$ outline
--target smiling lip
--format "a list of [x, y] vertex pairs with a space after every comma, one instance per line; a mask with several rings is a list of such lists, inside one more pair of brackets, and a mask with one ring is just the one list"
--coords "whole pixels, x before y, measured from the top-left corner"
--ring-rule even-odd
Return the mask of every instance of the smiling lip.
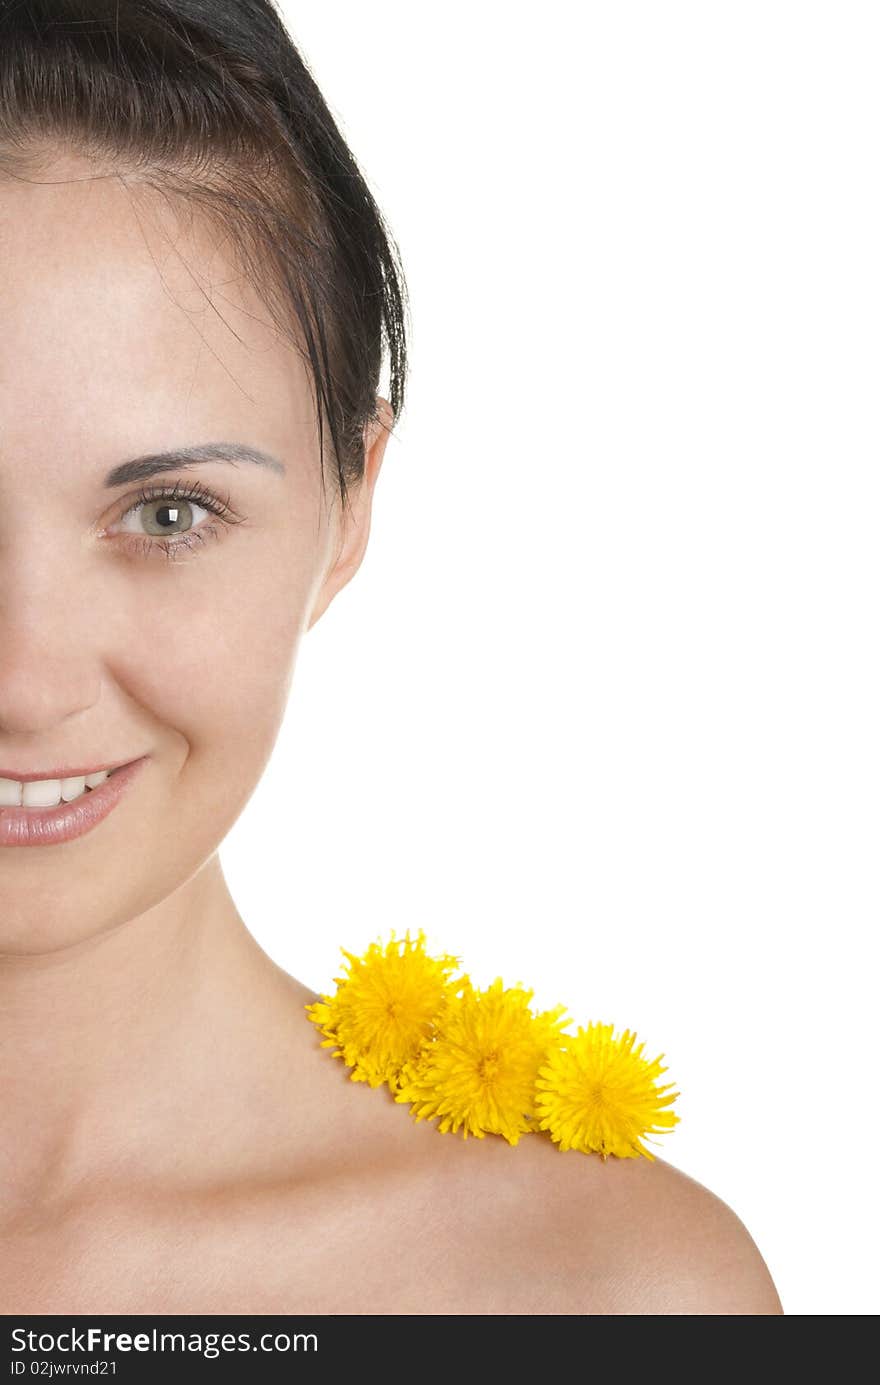
[[83, 836], [105, 819], [119, 803], [129, 786], [150, 757], [145, 755], [139, 759], [119, 767], [95, 789], [89, 790], [73, 801], [50, 808], [0, 807], [0, 847], [51, 846]]
[[88, 768], [60, 768], [44, 771], [23, 773], [0, 769], [0, 779], [6, 778], [22, 783], [42, 780], [65, 779], [83, 777], [106, 770], [112, 772], [131, 762], [121, 762], [111, 765], [90, 764]]

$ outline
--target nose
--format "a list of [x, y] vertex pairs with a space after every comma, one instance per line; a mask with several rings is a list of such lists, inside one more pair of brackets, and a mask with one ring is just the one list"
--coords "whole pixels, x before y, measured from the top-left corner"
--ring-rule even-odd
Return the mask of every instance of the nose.
[[78, 581], [76, 559], [69, 564], [23, 557], [19, 548], [14, 552], [0, 544], [0, 739], [8, 743], [10, 738], [50, 731], [66, 719], [92, 708], [100, 697], [102, 673], [98, 647], [100, 616], [86, 589], [86, 583]]

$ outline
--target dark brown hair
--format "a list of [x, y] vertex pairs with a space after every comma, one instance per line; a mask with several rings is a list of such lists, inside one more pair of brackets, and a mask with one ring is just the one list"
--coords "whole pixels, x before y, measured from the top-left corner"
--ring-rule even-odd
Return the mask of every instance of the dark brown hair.
[[389, 360], [389, 401], [397, 421], [403, 409], [407, 368], [406, 289], [396, 244], [315, 82], [270, 0], [0, 0], [0, 174], [17, 179], [45, 167], [60, 145], [104, 165], [110, 173], [196, 206], [232, 239], [249, 279], [259, 288], [276, 327], [303, 355], [314, 392], [323, 480], [326, 420], [341, 501], [364, 474], [364, 425], [379, 420], [376, 401], [385, 349]]

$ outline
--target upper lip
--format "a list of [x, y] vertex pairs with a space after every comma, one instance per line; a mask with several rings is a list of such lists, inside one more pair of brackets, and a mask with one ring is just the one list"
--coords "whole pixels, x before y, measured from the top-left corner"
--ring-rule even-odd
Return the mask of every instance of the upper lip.
[[0, 768], [0, 777], [24, 783], [42, 780], [59, 780], [82, 777], [100, 772], [105, 769], [109, 772], [122, 767], [133, 762], [129, 760], [107, 764], [91, 762], [84, 768], [71, 768], [67, 767], [55, 768], [33, 772], [14, 771]]

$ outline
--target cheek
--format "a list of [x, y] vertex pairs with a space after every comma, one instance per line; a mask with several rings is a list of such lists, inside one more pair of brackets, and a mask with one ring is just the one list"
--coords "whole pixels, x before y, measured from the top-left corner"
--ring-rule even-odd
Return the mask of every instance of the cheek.
[[310, 572], [288, 559], [286, 567], [277, 552], [258, 561], [213, 562], [210, 572], [197, 572], [198, 562], [188, 565], [193, 571], [163, 573], [162, 600], [143, 603], [137, 651], [128, 646], [128, 671], [117, 670], [136, 698], [156, 719], [160, 741], [163, 729], [178, 733], [191, 753], [207, 756], [226, 766], [226, 774], [251, 773], [254, 765], [262, 766], [270, 753], [283, 718], [310, 593]]

